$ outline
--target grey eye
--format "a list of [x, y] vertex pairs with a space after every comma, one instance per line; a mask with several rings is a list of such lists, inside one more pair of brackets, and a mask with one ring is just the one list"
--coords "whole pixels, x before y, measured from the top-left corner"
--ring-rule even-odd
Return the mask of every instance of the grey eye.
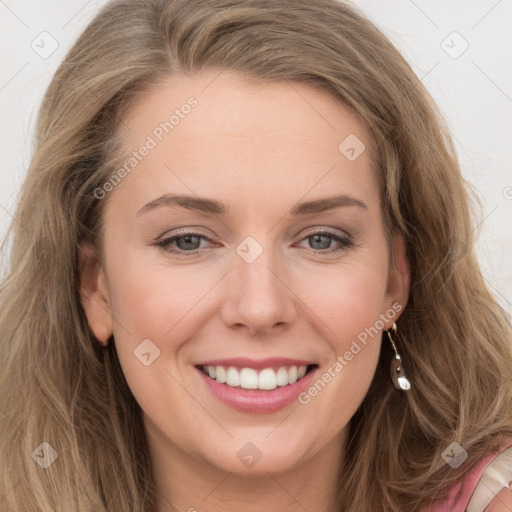
[[[175, 238], [175, 242], [179, 249], [186, 250], [192, 250], [196, 249], [200, 247], [200, 241], [201, 237], [194, 235], [186, 235]], [[184, 243], [180, 243], [180, 241], [185, 241]]]
[[[311, 248], [320, 250], [322, 249], [326, 249], [330, 247], [332, 236], [320, 234], [317, 234], [307, 237], [311, 244], [312, 239], [314, 244], [318, 242], [320, 245], [315, 247], [313, 244]], [[322, 243], [322, 238], [324, 239]]]

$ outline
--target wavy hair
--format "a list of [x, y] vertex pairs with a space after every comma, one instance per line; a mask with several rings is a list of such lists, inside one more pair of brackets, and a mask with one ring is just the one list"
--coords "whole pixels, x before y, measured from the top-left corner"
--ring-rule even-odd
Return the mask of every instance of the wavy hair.
[[[353, 6], [333, 0], [114, 0], [105, 5], [74, 44], [55, 74], [47, 90], [39, 112], [34, 153], [3, 248], [11, 255], [0, 290], [0, 396], [0, 505], [5, 511], [102, 512], [154, 512], [155, 490], [140, 408], [128, 388], [113, 345], [101, 350], [89, 327], [80, 301], [78, 243], [84, 239], [102, 248], [102, 212], [108, 200], [98, 201], [93, 192], [111, 177], [121, 159], [123, 115], [145, 94], [168, 77], [211, 69], [231, 69], [251, 79], [306, 84], [327, 92], [358, 115], [367, 124], [376, 148], [375, 162], [381, 182], [387, 230], [403, 233], [411, 269], [410, 299], [399, 321], [397, 345], [414, 388], [401, 394], [389, 382], [389, 345], [383, 344], [373, 383], [351, 423], [346, 459], [339, 473], [336, 511], [357, 512], [372, 510], [411, 511], [445, 495], [448, 487], [505, 436], [512, 435], [512, 336], [509, 320], [486, 286], [473, 251], [472, 193], [463, 178], [447, 128], [428, 92], [390, 41]], [[458, 442], [470, 456], [456, 471], [440, 455], [453, 442]], [[57, 451], [58, 459], [45, 470], [35, 463], [45, 441]]]

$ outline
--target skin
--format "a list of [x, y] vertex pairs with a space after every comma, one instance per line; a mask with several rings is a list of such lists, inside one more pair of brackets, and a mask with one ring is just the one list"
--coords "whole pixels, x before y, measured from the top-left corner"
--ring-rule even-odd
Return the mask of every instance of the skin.
[[[97, 339], [105, 345], [112, 334], [128, 384], [141, 407], [159, 493], [158, 511], [281, 511], [329, 510], [348, 432], [348, 422], [364, 398], [374, 374], [380, 349], [380, 332], [306, 406], [296, 402], [273, 414], [240, 413], [220, 403], [207, 389], [194, 365], [203, 360], [241, 356], [252, 358], [295, 357], [318, 363], [320, 373], [327, 371], [361, 333], [397, 303], [405, 307], [409, 284], [409, 270], [401, 237], [391, 240], [397, 264], [391, 266], [378, 188], [368, 149], [351, 162], [338, 149], [340, 142], [353, 133], [370, 148], [367, 130], [354, 114], [324, 92], [299, 84], [254, 82], [232, 72], [218, 71], [175, 77], [146, 94], [125, 119], [128, 154], [140, 147], [155, 127], [194, 95], [199, 104], [106, 197], [104, 259], [93, 248], [83, 243], [81, 295], [90, 326]], [[178, 207], [163, 206], [139, 215], [138, 211], [150, 201], [169, 193], [212, 198], [224, 203], [230, 212], [224, 216], [202, 214]], [[292, 217], [290, 212], [295, 203], [327, 197], [342, 193], [364, 202], [367, 207], [347, 206], [319, 213]], [[154, 244], [187, 227], [207, 238], [171, 243], [173, 249], [199, 248], [203, 252], [191, 256], [171, 254]], [[248, 264], [235, 250], [250, 235], [264, 250], [254, 262]], [[144, 339], [151, 339], [161, 354], [147, 367], [133, 353]], [[261, 459], [250, 469], [241, 463], [236, 453], [249, 441], [261, 452]], [[334, 253], [325, 252], [343, 245], [328, 237], [315, 240], [311, 235], [327, 228], [352, 240], [352, 245]], [[399, 315], [382, 327], [389, 329]]]

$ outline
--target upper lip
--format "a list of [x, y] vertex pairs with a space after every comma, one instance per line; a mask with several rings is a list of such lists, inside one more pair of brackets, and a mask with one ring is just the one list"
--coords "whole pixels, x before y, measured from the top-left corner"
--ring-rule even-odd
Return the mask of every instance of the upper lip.
[[236, 367], [244, 367], [258, 369], [287, 366], [306, 366], [316, 364], [310, 361], [290, 358], [280, 358], [276, 357], [257, 360], [241, 357], [236, 358], [209, 360], [198, 363], [197, 366], [222, 366], [227, 367], [231, 366]]

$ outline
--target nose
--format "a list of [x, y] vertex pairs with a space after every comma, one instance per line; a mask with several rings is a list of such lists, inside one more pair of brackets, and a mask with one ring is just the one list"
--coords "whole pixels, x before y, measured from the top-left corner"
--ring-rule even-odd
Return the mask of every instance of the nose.
[[265, 249], [254, 261], [249, 262], [235, 254], [234, 261], [234, 267], [227, 277], [225, 284], [225, 290], [222, 300], [222, 315], [224, 323], [231, 328], [241, 331], [245, 330], [254, 336], [271, 335], [285, 330], [293, 324], [298, 316], [297, 307], [299, 300], [292, 287], [286, 281], [287, 273], [283, 262], [277, 262], [270, 249]]

